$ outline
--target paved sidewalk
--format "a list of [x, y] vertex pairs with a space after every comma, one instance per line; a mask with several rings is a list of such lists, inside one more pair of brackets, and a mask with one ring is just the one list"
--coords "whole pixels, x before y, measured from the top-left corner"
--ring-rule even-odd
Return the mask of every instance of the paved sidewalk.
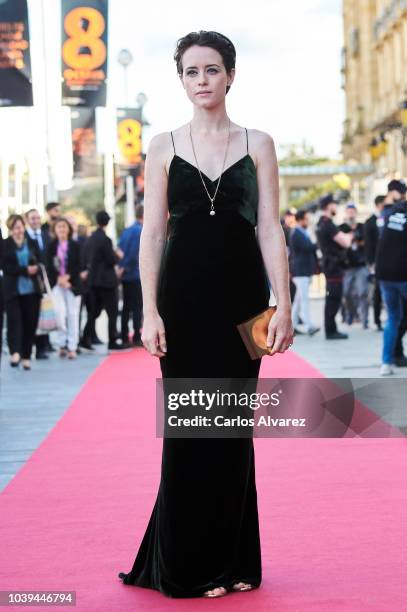
[[11, 368], [9, 364], [9, 355], [3, 352], [0, 376], [0, 491], [5, 487], [47, 435], [64, 413], [92, 372], [106, 356], [106, 347], [102, 346], [91, 354], [81, 354], [74, 362], [59, 358], [55, 353], [51, 354], [50, 359], [37, 361], [32, 359], [32, 371], [25, 371], [21, 368]]
[[[295, 336], [293, 349], [303, 358], [310, 362], [327, 377], [336, 378], [346, 377], [353, 378], [374, 378], [379, 377], [379, 371], [381, 363], [382, 333], [377, 331], [374, 324], [370, 323], [371, 330], [364, 330], [361, 324], [356, 323], [351, 326], [341, 323], [340, 313], [337, 317], [338, 329], [349, 334], [349, 338], [345, 340], [326, 340], [323, 330], [323, 319], [324, 299], [315, 297], [311, 302], [311, 312], [314, 323], [321, 327], [321, 331], [311, 337], [304, 335]], [[397, 368], [394, 375], [386, 378], [407, 378], [407, 368]], [[404, 342], [407, 351], [407, 336]]]

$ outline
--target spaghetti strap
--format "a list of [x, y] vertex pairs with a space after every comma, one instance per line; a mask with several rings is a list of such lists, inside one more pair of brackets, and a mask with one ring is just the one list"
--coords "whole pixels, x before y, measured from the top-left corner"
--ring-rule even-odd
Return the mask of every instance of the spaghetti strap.
[[248, 132], [247, 128], [245, 128], [246, 132], [247, 149], [247, 153], [249, 153], [248, 144]]
[[174, 154], [176, 153], [175, 150], [175, 146], [173, 136], [172, 131], [170, 132], [171, 136], [174, 150]]

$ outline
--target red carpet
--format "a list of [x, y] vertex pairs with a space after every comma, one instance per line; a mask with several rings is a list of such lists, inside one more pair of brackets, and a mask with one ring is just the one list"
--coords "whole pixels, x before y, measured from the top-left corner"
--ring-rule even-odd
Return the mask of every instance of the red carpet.
[[[130, 569], [153, 506], [158, 486], [162, 440], [155, 438], [155, 377], [160, 376], [158, 361], [141, 349], [129, 354], [111, 356], [99, 366], [63, 417], [0, 497], [1, 590], [77, 590], [77, 610], [105, 612], [144, 610], [236, 610], [243, 609], [283, 611], [407, 611], [406, 551], [407, 547], [407, 444], [404, 438], [376, 439], [256, 439], [256, 466], [263, 559], [263, 582], [260, 589], [251, 593], [234, 593], [220, 599], [171, 600], [157, 592], [123, 585], [117, 577], [117, 572]], [[292, 353], [263, 359], [262, 376], [316, 377], [318, 372]]]

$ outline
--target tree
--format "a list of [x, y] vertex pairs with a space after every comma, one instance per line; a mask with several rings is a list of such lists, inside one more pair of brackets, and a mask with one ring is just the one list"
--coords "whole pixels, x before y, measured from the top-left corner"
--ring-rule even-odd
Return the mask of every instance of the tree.
[[279, 160], [279, 164], [283, 166], [295, 166], [314, 165], [328, 161], [328, 158], [324, 157], [317, 157], [313, 146], [307, 143], [305, 139], [300, 143], [287, 143], [280, 146], [283, 151], [283, 157]]

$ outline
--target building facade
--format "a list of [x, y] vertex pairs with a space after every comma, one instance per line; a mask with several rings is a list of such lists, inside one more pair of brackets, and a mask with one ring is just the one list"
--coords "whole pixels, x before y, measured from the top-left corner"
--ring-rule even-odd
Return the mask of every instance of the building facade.
[[346, 116], [342, 143], [344, 159], [348, 162], [356, 162], [362, 164], [374, 163], [374, 172], [371, 177], [372, 187], [374, 183], [384, 185], [389, 178], [407, 176], [407, 0], [343, 0], [344, 43], [342, 67], [343, 83], [346, 99]]

